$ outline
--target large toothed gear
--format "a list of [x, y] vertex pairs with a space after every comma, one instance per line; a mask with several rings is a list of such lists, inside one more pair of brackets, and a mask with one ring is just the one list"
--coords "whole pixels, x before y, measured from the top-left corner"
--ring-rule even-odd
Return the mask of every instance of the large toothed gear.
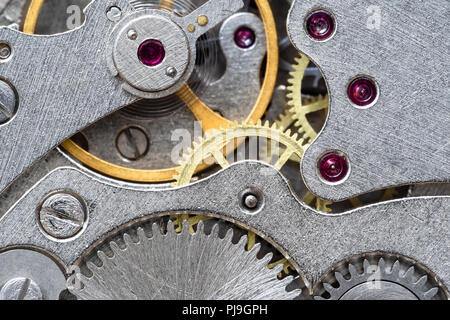
[[315, 299], [322, 300], [423, 300], [445, 299], [443, 292], [439, 285], [425, 268], [418, 265], [408, 259], [390, 254], [382, 253], [384, 254], [370, 255], [339, 264], [329, 272], [323, 276], [316, 286], [315, 295]]
[[152, 224], [152, 236], [148, 237], [142, 228], [137, 228], [137, 243], [125, 232], [121, 248], [114, 242], [109, 243], [113, 256], [108, 256], [102, 251], [97, 251], [96, 255], [101, 261], [101, 267], [88, 260], [87, 265], [92, 274], [91, 276], [81, 276], [84, 287], [80, 289], [73, 289], [72, 293], [80, 299], [102, 300], [107, 299], [185, 299], [192, 300], [203, 299], [226, 300], [243, 299], [247, 300], [274, 299], [292, 299], [300, 294], [299, 289], [287, 292], [286, 288], [292, 281], [293, 277], [287, 277], [281, 280], [277, 279], [277, 273], [281, 271], [282, 265], [272, 269], [266, 268], [272, 257], [271, 252], [260, 259], [257, 256], [261, 245], [257, 245], [251, 250], [246, 252], [245, 245], [248, 237], [244, 236], [236, 243], [233, 242], [233, 229], [229, 229], [224, 238], [219, 237], [218, 224], [213, 225], [211, 234], [205, 234], [203, 222], [198, 223], [196, 233], [190, 233], [188, 223], [184, 224], [182, 233], [175, 232], [172, 223], [168, 223], [166, 234], [162, 234], [158, 224]]

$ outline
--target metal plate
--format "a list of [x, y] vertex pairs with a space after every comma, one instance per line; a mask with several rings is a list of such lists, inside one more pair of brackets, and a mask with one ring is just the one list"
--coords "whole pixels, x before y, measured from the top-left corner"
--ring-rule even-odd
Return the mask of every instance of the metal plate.
[[[294, 45], [321, 67], [329, 87], [330, 99], [329, 117], [323, 131], [306, 152], [303, 159], [302, 168], [305, 181], [310, 190], [320, 197], [336, 201], [377, 189], [405, 184], [432, 181], [450, 181], [450, 106], [449, 73], [445, 66], [450, 56], [450, 43], [444, 40], [450, 29], [448, 19], [450, 4], [448, 0], [439, 0], [431, 2], [418, 1], [378, 1], [371, 3], [355, 0], [336, 1], [326, 0], [318, 1], [298, 0], [293, 3], [288, 19], [288, 32]], [[321, 181], [317, 173], [317, 159], [327, 150], [340, 150], [347, 155], [351, 163], [351, 173], [346, 181], [338, 185], [330, 185]], [[346, 91], [348, 82], [357, 75], [367, 75], [373, 77], [379, 85], [380, 94], [377, 104], [367, 109], [354, 108], [348, 99]], [[336, 19], [337, 29], [334, 37], [324, 42], [318, 42], [311, 39], [304, 30], [304, 18], [315, 8], [323, 8], [333, 13]], [[381, 19], [379, 26], [371, 23], [377, 18]]]
[[[273, 167], [257, 162], [246, 162], [233, 165], [213, 176], [187, 187], [155, 191], [142, 186], [104, 180], [100, 177], [89, 175], [73, 168], [60, 168], [52, 172], [26, 194], [0, 221], [0, 229], [5, 230], [23, 230], [19, 233], [8, 233], [0, 238], [0, 249], [13, 245], [30, 244], [44, 249], [57, 256], [68, 265], [72, 264], [91, 244], [108, 232], [135, 219], [153, 214], [184, 211], [212, 214], [246, 225], [292, 257], [292, 262], [311, 283], [332, 266], [340, 261], [356, 254], [377, 251], [397, 253], [420, 262], [434, 272], [447, 287], [450, 280], [450, 258], [448, 250], [448, 234], [450, 197], [422, 198], [409, 198], [371, 206], [338, 215], [321, 214], [303, 206], [295, 197], [283, 176]], [[84, 232], [72, 241], [64, 242], [52, 241], [41, 232], [35, 218], [35, 209], [42, 197], [55, 190], [69, 190], [81, 196], [87, 203], [91, 217]], [[259, 189], [264, 199], [264, 208], [259, 214], [250, 215], [241, 209], [239, 194], [249, 187]], [[243, 184], [242, 177], [247, 177]]]

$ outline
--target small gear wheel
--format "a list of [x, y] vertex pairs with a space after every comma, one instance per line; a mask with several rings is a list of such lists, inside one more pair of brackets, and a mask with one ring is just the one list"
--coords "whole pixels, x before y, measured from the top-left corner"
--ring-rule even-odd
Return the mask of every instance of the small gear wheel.
[[446, 299], [445, 291], [431, 274], [428, 270], [408, 258], [391, 254], [378, 252], [364, 255], [358, 255], [338, 264], [323, 276], [314, 287], [315, 300], [423, 300]]
[[[228, 128], [219, 130], [211, 130], [205, 134], [205, 137], [196, 142], [190, 150], [185, 154], [178, 170], [178, 174], [174, 178], [176, 181], [173, 186], [181, 186], [189, 184], [198, 168], [204, 167], [214, 161], [223, 168], [227, 168], [230, 164], [226, 157], [228, 151], [234, 151], [236, 146], [243, 142], [247, 138], [261, 138], [270, 141], [267, 146], [269, 151], [257, 155], [262, 156], [262, 160], [272, 164], [276, 169], [280, 170], [291, 157], [300, 161], [304, 152], [303, 139], [298, 137], [298, 133], [291, 134], [290, 130], [284, 131], [279, 129], [275, 123], [271, 125], [267, 120], [264, 124], [259, 120], [256, 124], [252, 123], [231, 123]], [[226, 147], [231, 145], [231, 148]]]
[[310, 143], [317, 137], [318, 131], [308, 118], [308, 115], [322, 111], [325, 117], [328, 114], [329, 102], [328, 96], [323, 97], [321, 96], [312, 98], [308, 101], [303, 102], [302, 91], [302, 82], [306, 69], [311, 61], [304, 55], [300, 55], [300, 57], [295, 58], [295, 62], [291, 67], [295, 70], [290, 73], [290, 78], [288, 79], [289, 85], [287, 88], [287, 103], [290, 108], [285, 115], [281, 117], [280, 122], [286, 122], [288, 118], [297, 129], [299, 133], [304, 133], [304, 140], [308, 143]]

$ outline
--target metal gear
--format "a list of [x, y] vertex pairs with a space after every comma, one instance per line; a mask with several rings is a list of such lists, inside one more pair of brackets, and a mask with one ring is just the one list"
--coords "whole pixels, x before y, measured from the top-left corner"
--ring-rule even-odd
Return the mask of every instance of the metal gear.
[[374, 254], [359, 255], [339, 264], [332, 269], [319, 280], [315, 287], [315, 299], [322, 300], [420, 300], [445, 299], [439, 284], [435, 280], [429, 271], [409, 259], [403, 257], [385, 253], [378, 253]]
[[[176, 168], [156, 169], [151, 170], [130, 168], [105, 161], [83, 149], [80, 145], [69, 139], [62, 143], [62, 147], [69, 153], [78, 160], [89, 167], [108, 176], [128, 181], [156, 183], [167, 182], [171, 181], [174, 174], [176, 174]], [[278, 46], [276, 26], [269, 2], [266, 0], [257, 0], [256, 3], [265, 27], [265, 33], [267, 40], [267, 60], [265, 74], [257, 101], [246, 119], [254, 121], [261, 118], [270, 102], [275, 85], [278, 66]], [[202, 123], [202, 129], [205, 131], [222, 126], [226, 126], [231, 122], [221, 116], [201, 101], [189, 86], [186, 84], [177, 93], [178, 98], [182, 100], [192, 112], [196, 119]], [[32, 0], [29, 7], [24, 25], [24, 33], [34, 33], [40, 10], [45, 0]], [[176, 0], [159, 1], [162, 10], [167, 11], [171, 11]]]
[[181, 233], [175, 232], [172, 224], [169, 220], [166, 234], [161, 233], [160, 227], [156, 222], [151, 225], [152, 235], [148, 238], [143, 228], [136, 228], [136, 241], [127, 233], [121, 235], [123, 242], [120, 247], [116, 242], [111, 242], [109, 255], [100, 250], [95, 250], [95, 256], [101, 260], [101, 266], [96, 265], [92, 258], [87, 260], [87, 266], [92, 275], [81, 275], [83, 287], [70, 290], [80, 299], [100, 300], [121, 299], [131, 300], [138, 299], [215, 299], [221, 300], [244, 299], [248, 300], [271, 299], [292, 299], [300, 294], [299, 289], [287, 292], [286, 287], [293, 281], [292, 276], [279, 280], [276, 275], [282, 269], [281, 265], [269, 270], [266, 266], [272, 258], [272, 253], [267, 254], [261, 260], [257, 257], [261, 245], [257, 245], [250, 251], [245, 250], [246, 236], [241, 237], [237, 243], [233, 243], [234, 229], [228, 229], [224, 238], [220, 237], [217, 223], [213, 226], [210, 234], [206, 234], [203, 223], [199, 222], [195, 233], [190, 233], [187, 221]]

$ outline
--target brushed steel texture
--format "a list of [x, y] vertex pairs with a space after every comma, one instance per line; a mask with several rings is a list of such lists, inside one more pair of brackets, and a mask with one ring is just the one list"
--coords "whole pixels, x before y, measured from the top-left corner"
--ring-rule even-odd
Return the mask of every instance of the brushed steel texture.
[[[392, 252], [406, 256], [419, 262], [431, 270], [447, 288], [450, 280], [450, 262], [448, 248], [449, 239], [448, 234], [450, 197], [407, 198], [356, 209], [347, 213], [330, 215], [317, 212], [301, 204], [291, 191], [289, 184], [274, 167], [258, 162], [249, 161], [235, 164], [208, 178], [186, 187], [171, 189], [152, 190], [145, 186], [107, 180], [99, 176], [82, 172], [78, 169], [67, 167], [54, 170], [26, 193], [0, 220], [0, 229], [5, 230], [22, 229], [21, 233], [5, 233], [0, 239], [0, 248], [16, 245], [33, 245], [58, 256], [66, 265], [71, 265], [93, 243], [110, 231], [133, 220], [154, 214], [180, 211], [209, 213], [231, 221], [237, 221], [244, 224], [288, 254], [292, 262], [309, 284], [313, 283], [333, 265], [353, 255], [376, 251]], [[61, 243], [50, 240], [41, 232], [36, 221], [34, 209], [42, 197], [56, 189], [71, 190], [77, 193], [86, 201], [90, 214], [89, 224], [82, 234], [72, 241]], [[250, 215], [241, 208], [239, 194], [249, 187], [258, 189], [264, 197], [264, 208], [257, 214]]]
[[[0, 40], [9, 44], [12, 48], [12, 56], [0, 64], [0, 77], [12, 84], [18, 95], [19, 104], [17, 112], [12, 120], [0, 126], [0, 191], [10, 183], [24, 170], [58, 144], [93, 122], [118, 109], [135, 101], [136, 97], [122, 90], [124, 83], [117, 77], [112, 76], [108, 69], [110, 37], [116, 24], [107, 19], [106, 10], [112, 6], [120, 7], [123, 19], [135, 11], [128, 1], [124, 0], [115, 1], [111, 0], [101, 1], [95, 0], [85, 8], [86, 19], [84, 25], [74, 30], [64, 33], [50, 36], [28, 35], [6, 27], [0, 28]], [[226, 9], [222, 9], [223, 1], [211, 0], [185, 17], [172, 17], [183, 29], [196, 15], [207, 14], [211, 21], [187, 36], [192, 47], [197, 38], [238, 9], [243, 5], [242, 0], [226, 0], [227, 5]]]
[[250, 252], [245, 249], [247, 237], [243, 235], [238, 243], [232, 243], [233, 230], [229, 229], [224, 238], [219, 237], [219, 231], [217, 223], [209, 235], [204, 232], [203, 223], [199, 224], [196, 232], [192, 235], [186, 222], [182, 232], [177, 234], [170, 222], [166, 234], [161, 234], [159, 224], [153, 223], [151, 237], [147, 236], [142, 228], [137, 229], [137, 242], [126, 233], [122, 236], [126, 247], [121, 248], [115, 242], [109, 244], [114, 255], [108, 256], [102, 251], [96, 251], [96, 256], [102, 260], [102, 266], [97, 266], [92, 259], [88, 259], [87, 265], [93, 276], [81, 276], [82, 288], [76, 288], [70, 291], [80, 299], [95, 300], [132, 300], [136, 299], [167, 300], [255, 300], [268, 299], [272, 300], [293, 299], [300, 294], [300, 290], [286, 291], [286, 287], [293, 281], [292, 276], [279, 280], [276, 276], [284, 266], [280, 265], [270, 270], [267, 266], [272, 257], [272, 252], [261, 258], [257, 257], [260, 247], [258, 243]]

